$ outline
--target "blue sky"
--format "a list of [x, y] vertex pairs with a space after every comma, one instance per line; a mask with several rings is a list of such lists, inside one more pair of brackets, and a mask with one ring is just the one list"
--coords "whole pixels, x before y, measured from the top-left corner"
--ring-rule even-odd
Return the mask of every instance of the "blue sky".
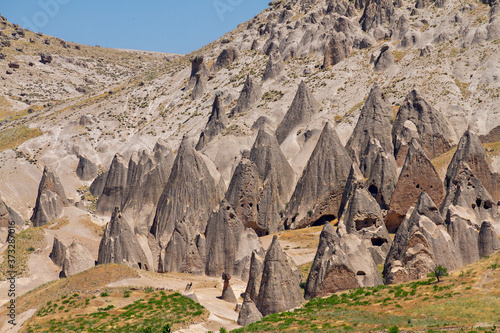
[[267, 7], [270, 0], [185, 0], [179, 1], [161, 0], [1, 0], [0, 13], [13, 23], [17, 23], [26, 28], [77, 43], [107, 47], [135, 49], [185, 54], [200, 48], [235, 28], [238, 24], [250, 19]]

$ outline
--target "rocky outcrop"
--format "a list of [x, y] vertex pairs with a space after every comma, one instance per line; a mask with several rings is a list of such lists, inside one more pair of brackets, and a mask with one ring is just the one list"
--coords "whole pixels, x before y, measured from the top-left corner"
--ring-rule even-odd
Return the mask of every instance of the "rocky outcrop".
[[206, 232], [206, 241], [207, 247], [206, 252], [207, 256], [205, 273], [210, 276], [220, 276], [224, 273], [228, 274], [232, 276], [236, 276], [244, 281], [248, 279], [248, 273], [250, 269], [251, 256], [254, 251], [262, 255], [264, 251], [258, 237], [252, 229], [245, 230], [243, 223], [239, 219], [231, 206], [227, 201], [223, 200], [219, 205], [219, 210], [213, 213], [208, 222]]
[[81, 155], [79, 157], [79, 162], [76, 171], [77, 176], [82, 180], [85, 181], [93, 180], [97, 175], [98, 173], [98, 169], [96, 165], [91, 161], [87, 158]]
[[460, 139], [457, 149], [448, 167], [445, 182], [445, 186], [449, 186], [452, 180], [457, 173], [457, 169], [460, 168], [460, 162], [466, 162], [474, 175], [476, 176], [497, 203], [500, 199], [500, 175], [494, 172], [485, 150], [477, 136], [469, 130], [467, 130]]
[[222, 295], [221, 294], [221, 299], [227, 302], [233, 303], [237, 303], [237, 300], [233, 290], [230, 284], [231, 275], [227, 274], [228, 273], [223, 273], [222, 276], [223, 282], [224, 280]]
[[12, 221], [16, 227], [21, 228], [25, 225], [25, 221], [16, 211], [11, 208], [3, 201], [1, 197], [0, 198], [0, 228], [7, 228], [11, 225]]
[[347, 202], [344, 213], [339, 221], [337, 232], [342, 237], [347, 234], [356, 234], [365, 240], [366, 246], [369, 250], [376, 265], [383, 264], [392, 244], [392, 241], [385, 226], [381, 210], [377, 202], [366, 189], [364, 184], [355, 184], [351, 192], [349, 200]]
[[492, 254], [500, 249], [500, 240], [498, 239], [498, 235], [495, 231], [491, 222], [486, 221], [482, 223], [480, 231], [478, 240], [479, 254], [481, 258]]
[[343, 32], [337, 33], [338, 32], [333, 32], [329, 42], [327, 45], [324, 57], [323, 68], [327, 68], [333, 66], [337, 64], [350, 55], [351, 48], [349, 43]]
[[327, 123], [326, 123], [314, 150], [289, 202], [286, 220], [286, 227], [294, 229], [301, 228], [315, 224], [322, 224], [334, 220], [337, 216], [339, 209], [343, 191], [348, 177], [351, 164], [351, 160], [348, 154], [344, 148], [335, 130]]
[[376, 73], [380, 73], [384, 72], [388, 69], [394, 65], [394, 58], [387, 45], [384, 45], [381, 50], [379, 55], [376, 59], [374, 63], [374, 72]]
[[203, 97], [205, 92], [207, 89], [207, 80], [208, 80], [206, 76], [199, 73], [195, 75], [194, 83], [194, 87], [191, 93], [191, 99], [193, 100], [197, 100]]
[[500, 217], [497, 204], [477, 177], [473, 173], [471, 169], [467, 163], [460, 161], [458, 166], [454, 167], [453, 172], [449, 174], [450, 178], [448, 184], [445, 198], [441, 207], [441, 213], [445, 217], [449, 210], [455, 207], [460, 207], [461, 210], [476, 229], [478, 229], [484, 220], [495, 221], [500, 220]]
[[408, 213], [397, 232], [392, 246], [385, 263], [383, 273], [387, 284], [400, 283], [405, 281], [419, 279], [427, 276], [437, 264], [450, 269], [454, 269], [461, 266], [461, 263], [455, 249], [455, 246], [450, 236], [446, 231], [444, 221], [432, 199], [427, 193], [422, 192], [414, 209]]
[[64, 260], [66, 255], [66, 251], [69, 247], [60, 239], [56, 235], [54, 238], [51, 254], [50, 252], [49, 257], [51, 259], [54, 264], [62, 268]]
[[234, 172], [225, 197], [226, 199], [234, 209], [237, 216], [241, 220], [245, 227], [256, 229], [258, 229], [258, 204], [260, 200], [260, 193], [261, 183], [259, 171], [256, 165], [250, 158], [250, 151], [246, 151], [242, 153], [242, 158]]
[[260, 199], [258, 205], [258, 219], [256, 231], [259, 236], [275, 232], [282, 228], [279, 212], [285, 208], [285, 204], [289, 201], [295, 182], [295, 175], [293, 170], [280, 148], [275, 136], [261, 129], [258, 134], [250, 153], [250, 159], [255, 163], [260, 176], [262, 187], [259, 195]]
[[122, 210], [126, 221], [130, 223], [135, 233], [143, 235], [147, 235], [152, 225], [157, 204], [168, 180], [174, 160], [174, 156], [170, 146], [160, 139], [154, 147], [151, 153], [143, 151], [138, 154], [133, 154], [129, 162], [128, 168], [126, 192]]
[[367, 32], [376, 28], [379, 26], [390, 22], [391, 18], [395, 11], [393, 3], [391, 0], [368, 0], [366, 3], [363, 14], [359, 22], [363, 30], [363, 31]]
[[269, 59], [264, 72], [262, 79], [262, 81], [265, 81], [277, 78], [282, 75], [285, 69], [285, 66], [280, 54], [278, 53], [274, 53], [269, 56]]
[[90, 251], [79, 243], [73, 242], [66, 250], [65, 257], [63, 261], [62, 270], [59, 275], [60, 278], [64, 278], [69, 277], [84, 271], [91, 268], [95, 266], [95, 261]]
[[393, 148], [390, 130], [392, 128], [391, 117], [393, 113], [390, 105], [385, 99], [380, 86], [375, 84], [372, 88], [368, 97], [361, 111], [358, 121], [352, 134], [346, 146], [346, 150], [348, 151], [352, 159], [359, 164], [362, 158], [362, 154], [366, 151], [371, 139], [377, 139], [385, 152], [392, 152]]
[[451, 146], [450, 144], [452, 136], [446, 120], [443, 115], [427, 102], [418, 91], [412, 90], [407, 96], [400, 108], [393, 125], [392, 134], [394, 149], [394, 153], [400, 166], [404, 163], [408, 148], [412, 139], [417, 139], [428, 158], [431, 159], [450, 150]]
[[263, 316], [278, 312], [289, 310], [301, 304], [304, 300], [299, 283], [300, 282], [294, 274], [288, 262], [286, 255], [281, 248], [276, 236], [274, 236], [271, 244], [266, 254], [261, 283], [256, 305]]
[[392, 1], [388, 0], [368, 0], [360, 20], [359, 21], [363, 30], [367, 32], [376, 28], [379, 26], [390, 22], [391, 18], [394, 13], [394, 6]]
[[69, 203], [62, 185], [59, 178], [50, 167], [46, 166], [43, 172], [42, 178], [39, 185], [37, 198], [31, 219], [33, 226], [38, 227], [42, 226], [62, 216], [64, 206], [68, 206]]
[[365, 183], [367, 188], [370, 193], [376, 200], [379, 205], [382, 209], [387, 209], [391, 200], [398, 179], [397, 166], [396, 161], [393, 154], [389, 152], [385, 152], [377, 139], [372, 139], [367, 147], [367, 149], [361, 162], [361, 171], [367, 179]]
[[177, 272], [190, 274], [201, 275], [205, 273], [206, 247], [206, 242], [204, 236], [200, 234], [193, 236], [195, 233], [195, 226], [182, 221], [177, 221], [175, 224], [175, 228], [165, 249], [161, 251], [158, 272], [162, 273], [169, 272]]
[[108, 175], [108, 171], [102, 173], [97, 175], [97, 176], [92, 183], [89, 188], [90, 193], [95, 197], [98, 198], [103, 192], [106, 181]]
[[258, 321], [262, 319], [262, 315], [258, 309], [257, 308], [253, 300], [247, 295], [245, 295], [243, 304], [238, 316], [237, 323], [237, 324], [241, 326], [245, 326]]
[[203, 159], [193, 148], [187, 137], [184, 137], [181, 143], [168, 180], [163, 192], [158, 202], [156, 213], [151, 230], [151, 232], [160, 243], [160, 247], [165, 247], [170, 239], [175, 227], [177, 221], [183, 221], [194, 229], [193, 236], [205, 231], [207, 221], [209, 216], [219, 201], [220, 195], [217, 185]]
[[245, 297], [247, 296], [254, 302], [256, 301], [258, 296], [260, 287], [263, 269], [264, 266], [262, 258], [255, 252], [253, 252], [251, 259], [249, 275], [247, 286], [245, 292]]
[[439, 205], [442, 203], [445, 195], [443, 184], [439, 176], [431, 162], [427, 157], [419, 143], [412, 139], [403, 168], [399, 176], [398, 182], [392, 196], [390, 204], [390, 210], [386, 218], [386, 225], [389, 232], [393, 232], [397, 230], [408, 210], [412, 206], [417, 202], [422, 191], [424, 191], [431, 197], [433, 201]]
[[191, 72], [188, 84], [186, 88], [188, 90], [194, 87], [197, 81], [197, 80], [196, 76], [199, 75], [203, 77], [208, 77], [209, 73], [204, 62], [204, 56], [202, 55], [198, 55], [191, 60]]
[[127, 183], [127, 177], [128, 169], [125, 161], [122, 155], [116, 154], [113, 159], [105, 181], [102, 193], [97, 202], [96, 209], [97, 213], [102, 214], [111, 214], [114, 210], [115, 207], [122, 207], [125, 196]]
[[478, 230], [470, 220], [466, 218], [459, 208], [455, 207], [452, 207], [447, 214], [446, 220], [447, 230], [455, 245], [457, 253], [460, 257], [462, 265], [466, 265], [474, 262], [480, 259], [478, 244]]
[[319, 110], [319, 105], [314, 98], [304, 81], [302, 81], [299, 86], [293, 101], [282, 121], [279, 125], [276, 131], [276, 135], [280, 145], [295, 128], [310, 120], [315, 113]]
[[487, 135], [483, 135], [479, 136], [480, 141], [483, 143], [488, 143], [499, 142], [500, 140], [500, 125], [492, 129]]
[[233, 63], [239, 56], [239, 51], [235, 48], [231, 47], [226, 49], [225, 49], [221, 52], [213, 66], [211, 70], [212, 73], [215, 73]]
[[153, 269], [152, 264], [148, 262], [140, 245], [137, 240], [133, 230], [129, 224], [124, 219], [118, 207], [116, 207], [111, 217], [111, 221], [105, 227], [103, 236], [100, 243], [99, 248], [97, 264], [108, 264], [113, 263], [126, 264], [134, 268], [143, 269]]
[[359, 288], [360, 286], [356, 278], [356, 273], [352, 267], [346, 255], [338, 245], [339, 241], [334, 229], [329, 222], [324, 226], [320, 236], [319, 245], [306, 282], [305, 291], [305, 298], [310, 299], [316, 297], [323, 297], [338, 291]]
[[262, 96], [262, 92], [259, 84], [253, 79], [248, 75], [245, 82], [236, 105], [231, 111], [231, 117], [240, 114], [247, 112], [254, 104], [260, 100]]
[[196, 150], [200, 150], [204, 148], [209, 142], [226, 128], [228, 124], [228, 118], [225, 112], [221, 99], [221, 97], [217, 94], [215, 97], [212, 108], [212, 112], [204, 129], [200, 136], [199, 140], [195, 148]]

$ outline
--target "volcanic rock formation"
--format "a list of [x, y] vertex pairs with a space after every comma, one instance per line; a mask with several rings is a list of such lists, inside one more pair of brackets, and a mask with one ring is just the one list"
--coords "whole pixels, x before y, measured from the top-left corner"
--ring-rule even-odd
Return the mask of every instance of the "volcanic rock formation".
[[81, 180], [86, 181], [92, 180], [97, 176], [98, 170], [97, 166], [91, 161], [85, 157], [81, 155], [79, 157], [79, 162], [76, 171], [77, 176], [81, 179]]
[[62, 267], [66, 255], [66, 251], [68, 247], [59, 237], [55, 236], [54, 238], [52, 250], [50, 254], [49, 253], [49, 257], [56, 266]]
[[253, 79], [248, 75], [245, 82], [236, 105], [231, 111], [231, 115], [232, 117], [236, 115], [241, 114], [249, 110], [255, 103], [261, 99], [262, 95], [261, 89], [259, 84]]
[[349, 173], [351, 163], [351, 159], [342, 144], [335, 130], [327, 123], [326, 123], [314, 150], [290, 200], [287, 211], [287, 217], [286, 226], [293, 229], [306, 227], [316, 223], [322, 224], [335, 219], [339, 210], [342, 195]]
[[195, 148], [196, 150], [200, 150], [204, 148], [212, 139], [220, 133], [227, 127], [228, 123], [228, 118], [225, 112], [220, 95], [216, 94], [213, 104], [212, 108], [212, 112]]
[[444, 187], [439, 176], [431, 162], [427, 157], [417, 141], [413, 139], [410, 145], [404, 165], [400, 175], [390, 203], [390, 210], [386, 218], [386, 225], [389, 232], [393, 232], [397, 230], [408, 210], [412, 206], [417, 202], [422, 191], [426, 191], [433, 201], [439, 205], [443, 202], [444, 196]]
[[237, 324], [241, 326], [245, 326], [260, 320], [261, 318], [262, 320], [262, 315], [258, 309], [257, 308], [253, 300], [247, 295], [245, 295], [243, 304], [238, 316], [237, 323]]
[[351, 51], [351, 48], [349, 43], [345, 36], [343, 32], [337, 33], [338, 32], [333, 32], [332, 36], [327, 46], [324, 57], [323, 68], [327, 68], [335, 65], [350, 55]]
[[278, 77], [284, 72], [285, 66], [280, 54], [278, 53], [274, 53], [269, 56], [269, 59], [264, 72], [262, 79], [262, 81], [265, 81], [277, 78]]
[[68, 206], [69, 203], [62, 185], [59, 178], [50, 167], [46, 166], [43, 172], [42, 178], [40, 182], [35, 206], [31, 217], [31, 221], [35, 227], [40, 227], [60, 217], [65, 206]]
[[125, 161], [122, 155], [116, 154], [113, 159], [104, 184], [102, 193], [99, 197], [97, 202], [96, 209], [97, 213], [104, 215], [105, 214], [111, 214], [114, 210], [115, 207], [121, 207], [124, 200], [127, 183], [127, 177], [128, 169]]
[[95, 266], [95, 260], [90, 251], [79, 243], [73, 242], [66, 250], [66, 251], [62, 266], [62, 270], [59, 275], [60, 278], [66, 278], [84, 271], [91, 268]]
[[279, 144], [281, 144], [295, 128], [310, 120], [315, 113], [319, 110], [319, 105], [314, 98], [308, 88], [304, 81], [302, 81], [299, 86], [293, 101], [291, 105], [277, 129], [276, 134]]
[[299, 286], [299, 281], [292, 270], [290, 266], [286, 255], [281, 248], [276, 236], [274, 236], [271, 244], [266, 254], [259, 293], [256, 304], [257, 307], [263, 316], [278, 312], [285, 311], [300, 305], [304, 300], [301, 289]]
[[221, 52], [213, 66], [211, 70], [212, 73], [215, 73], [224, 68], [228, 66], [236, 60], [239, 56], [239, 51], [235, 48], [231, 47], [226, 49], [225, 49]]

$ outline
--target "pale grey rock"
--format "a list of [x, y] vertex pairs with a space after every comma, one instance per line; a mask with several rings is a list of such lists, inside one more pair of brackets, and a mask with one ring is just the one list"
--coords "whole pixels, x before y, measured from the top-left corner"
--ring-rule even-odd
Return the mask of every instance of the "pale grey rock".
[[278, 53], [274, 53], [270, 55], [270, 56], [263, 75], [262, 81], [265, 81], [275, 79], [280, 76], [281, 76], [285, 69], [285, 66], [282, 58], [280, 54]]
[[73, 242], [66, 250], [65, 257], [63, 261], [62, 270], [59, 275], [60, 278], [64, 278], [69, 277], [89, 269], [95, 266], [95, 260], [90, 251], [79, 243]]
[[110, 264], [112, 263], [125, 264], [138, 269], [153, 270], [155, 267], [148, 267], [148, 262], [144, 253], [130, 225], [124, 219], [118, 207], [116, 207], [111, 217], [110, 221], [106, 226], [99, 247], [97, 264]]
[[21, 215], [11, 208], [3, 201], [1, 197], [0, 198], [0, 228], [7, 228], [12, 225], [10, 224], [14, 221], [14, 226], [18, 228], [22, 228], [25, 224], [25, 220], [21, 217]]
[[235, 48], [234, 47], [230, 47], [230, 48], [225, 49], [221, 52], [213, 66], [211, 70], [212, 73], [215, 73], [233, 63], [240, 55], [239, 51]]
[[98, 174], [98, 170], [97, 165], [96, 165], [91, 161], [87, 158], [81, 155], [79, 157], [79, 162], [76, 171], [77, 176], [82, 180], [85, 181], [93, 180], [97, 175]]
[[351, 51], [351, 47], [343, 32], [337, 33], [338, 32], [333, 32], [329, 42], [327, 45], [324, 57], [323, 68], [327, 68], [336, 65], [350, 55]]
[[51, 254], [50, 252], [49, 257], [51, 259], [54, 264], [62, 268], [64, 260], [66, 255], [66, 251], [68, 247], [69, 246], [56, 235], [54, 238]]
[[122, 155], [116, 154], [113, 159], [104, 184], [103, 190], [97, 201], [96, 210], [98, 214], [108, 214], [112, 213], [115, 207], [122, 207], [123, 202], [126, 194], [127, 178], [128, 169], [125, 161]]
[[260, 287], [262, 277], [263, 267], [264, 267], [263, 263], [263, 259], [260, 255], [253, 251], [251, 258], [250, 268], [248, 281], [247, 286], [245, 290], [245, 297], [248, 296], [254, 303], [257, 299]]
[[363, 14], [359, 22], [363, 30], [363, 31], [367, 32], [374, 29], [379, 26], [390, 22], [395, 10], [392, 0], [370, 0], [366, 2]]
[[212, 111], [207, 123], [204, 129], [201, 134], [198, 142], [195, 148], [196, 150], [200, 150], [204, 148], [209, 142], [226, 128], [228, 124], [228, 119], [220, 96], [217, 94], [215, 97], [212, 107]]
[[50, 167], [46, 166], [44, 169], [42, 177], [38, 189], [38, 193], [34, 209], [30, 220], [33, 224], [33, 226], [38, 227], [42, 226], [62, 216], [63, 208], [69, 205], [69, 202], [67, 198], [63, 187], [58, 176], [55, 173]]
[[294, 274], [288, 262], [286, 255], [281, 248], [275, 235], [271, 244], [266, 254], [259, 293], [256, 304], [257, 307], [263, 316], [278, 312], [286, 311], [300, 305], [304, 300], [299, 283], [300, 282]]
[[203, 97], [207, 89], [207, 77], [199, 73], [195, 75], [195, 81], [193, 89], [191, 93], [191, 99], [193, 100], [197, 100]]
[[382, 48], [380, 53], [374, 63], [374, 72], [376, 73], [380, 73], [384, 72], [388, 69], [394, 65], [394, 58], [392, 54], [387, 45], [384, 45]]
[[262, 92], [259, 84], [253, 79], [248, 75], [243, 87], [236, 105], [231, 111], [231, 117], [246, 112], [251, 108], [260, 100], [262, 96]]
[[478, 231], [474, 224], [469, 220], [463, 217], [458, 210], [453, 207], [448, 211], [446, 219], [447, 230], [453, 240], [456, 248], [456, 252], [460, 255], [462, 265], [467, 265], [480, 259], [478, 244], [479, 236]]
[[318, 223], [323, 224], [335, 219], [338, 213], [342, 196], [352, 162], [347, 152], [344, 148], [335, 130], [327, 123], [326, 123], [314, 150], [302, 175], [298, 182], [293, 194], [290, 200], [286, 214], [286, 227], [294, 229], [306, 227]]
[[257, 308], [253, 300], [247, 295], [245, 295], [243, 304], [238, 316], [237, 323], [237, 324], [241, 326], [245, 326], [258, 321], [262, 319], [262, 315], [258, 309]]
[[90, 193], [95, 197], [97, 198], [102, 195], [106, 181], [108, 174], [108, 170], [104, 172], [97, 175], [97, 176], [92, 183], [89, 188]]
[[295, 128], [309, 121], [312, 117], [319, 109], [319, 105], [308, 88], [305, 82], [303, 80], [299, 86], [293, 101], [276, 131], [276, 136], [280, 145]]
[[486, 221], [481, 224], [481, 228], [479, 234], [478, 244], [479, 248], [479, 254], [481, 258], [492, 254], [499, 250], [500, 250], [500, 240], [498, 239], [498, 235], [495, 231], [491, 222]]

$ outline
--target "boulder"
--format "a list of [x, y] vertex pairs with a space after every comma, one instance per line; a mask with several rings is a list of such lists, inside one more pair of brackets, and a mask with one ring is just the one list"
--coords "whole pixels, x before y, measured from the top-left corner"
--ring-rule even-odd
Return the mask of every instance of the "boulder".
[[391, 199], [389, 212], [386, 218], [386, 225], [389, 232], [395, 232], [401, 223], [409, 208], [417, 203], [419, 196], [423, 190], [431, 197], [433, 201], [439, 205], [442, 203], [445, 195], [443, 184], [437, 172], [420, 145], [415, 139], [413, 139], [408, 150], [407, 156]]
[[53, 59], [52, 55], [48, 53], [40, 53], [40, 62], [44, 64], [48, 64], [52, 63]]
[[38, 227], [42, 226], [62, 216], [63, 208], [69, 205], [69, 202], [67, 198], [63, 187], [58, 176], [55, 173], [50, 167], [46, 166], [43, 172], [42, 178], [39, 185], [37, 198], [31, 219], [33, 226]]
[[90, 251], [79, 243], [73, 242], [66, 250], [65, 257], [63, 261], [62, 270], [59, 275], [60, 278], [66, 278], [74, 275], [84, 271], [91, 268], [95, 266], [95, 260]]
[[116, 154], [113, 159], [104, 184], [102, 194], [98, 197], [96, 208], [97, 213], [105, 215], [113, 213], [115, 207], [121, 207], [124, 200], [127, 183], [127, 177], [128, 169], [125, 161], [122, 155]]
[[212, 73], [215, 73], [233, 63], [239, 56], [239, 52], [236, 48], [232, 47], [229, 48], [225, 49], [219, 54], [219, 55], [211, 70]]
[[351, 47], [346, 37], [343, 32], [337, 33], [338, 32], [333, 32], [329, 42], [327, 45], [324, 57], [323, 68], [327, 68], [335, 65], [343, 60], [350, 55], [351, 51]]
[[79, 157], [79, 162], [76, 171], [77, 176], [82, 180], [85, 181], [93, 180], [97, 175], [98, 173], [98, 169], [96, 164], [95, 164], [87, 158], [81, 155]]
[[191, 72], [188, 84], [186, 88], [188, 90], [192, 88], [196, 85], [197, 80], [197, 76], [198, 74], [203, 77], [208, 77], [209, 73], [204, 62], [204, 56], [202, 55], [198, 55], [192, 59], [191, 62]]
[[429, 104], [417, 90], [412, 90], [407, 96], [400, 108], [393, 125], [392, 132], [392, 136], [394, 148], [394, 153], [400, 166], [403, 164], [407, 153], [408, 147], [412, 139], [417, 139], [428, 158], [431, 159], [450, 150], [451, 146], [452, 133], [450, 131], [446, 120], [442, 114]]
[[248, 75], [245, 82], [236, 105], [231, 111], [231, 117], [246, 112], [256, 103], [261, 99], [262, 95], [261, 89], [259, 84], [253, 79]]
[[192, 146], [188, 138], [184, 137], [181, 143], [170, 174], [169, 178], [157, 205], [156, 214], [151, 228], [151, 232], [159, 242], [160, 245], [163, 249], [168, 243], [176, 225], [176, 222], [181, 221], [194, 229], [193, 236], [205, 232], [207, 221], [212, 211], [216, 206], [220, 199], [220, 194], [216, 183], [203, 159], [200, 155]]
[[326, 123], [314, 150], [289, 202], [286, 214], [286, 227], [294, 229], [301, 228], [317, 224], [323, 224], [333, 220], [337, 217], [344, 188], [348, 177], [351, 164], [351, 160], [347, 152], [344, 148], [334, 128], [330, 125]]
[[106, 226], [99, 247], [97, 264], [109, 264], [111, 263], [126, 264], [134, 268], [143, 269], [153, 269], [152, 264], [148, 262], [144, 253], [130, 225], [124, 219], [118, 207], [116, 207], [111, 217], [111, 221]]
[[334, 229], [329, 222], [323, 228], [320, 237], [318, 248], [308, 276], [305, 288], [305, 298], [310, 299], [316, 297], [323, 297], [339, 291], [352, 289], [360, 287], [356, 278], [356, 273], [352, 267], [346, 255], [338, 245], [339, 241]]
[[386, 100], [382, 92], [382, 88], [378, 85], [374, 84], [366, 101], [361, 111], [358, 121], [352, 134], [347, 143], [346, 148], [353, 160], [359, 165], [362, 153], [366, 151], [371, 139], [377, 139], [385, 152], [393, 152], [393, 146], [390, 131], [392, 127], [391, 120], [393, 113], [391, 106]]
[[49, 258], [51, 259], [54, 264], [62, 268], [64, 260], [66, 255], [66, 251], [68, 248], [67, 244], [64, 242], [56, 235], [54, 238], [52, 250], [50, 254], [49, 253]]
[[285, 66], [282, 58], [280, 54], [278, 53], [274, 53], [269, 56], [269, 58], [263, 76], [262, 81], [265, 81], [274, 79], [280, 76], [284, 72], [285, 68]]
[[200, 150], [204, 148], [209, 142], [226, 128], [228, 124], [228, 118], [225, 112], [222, 102], [221, 97], [217, 94], [214, 100], [211, 114], [205, 127], [201, 134], [198, 142], [195, 148], [196, 150]]
[[498, 235], [493, 226], [491, 222], [486, 221], [482, 223], [480, 231], [478, 240], [479, 254], [480, 257], [488, 256], [499, 250], [500, 250], [500, 240], [498, 239]]
[[243, 304], [238, 316], [237, 323], [237, 324], [241, 326], [245, 326], [258, 321], [262, 319], [262, 315], [258, 309], [257, 308], [253, 300], [247, 295], [245, 295]]
[[278, 312], [289, 310], [300, 305], [304, 300], [298, 280], [289, 264], [287, 257], [281, 247], [275, 235], [271, 244], [266, 254], [259, 293], [257, 299], [256, 306], [263, 316]]
[[472, 172], [479, 180], [493, 198], [496, 203], [500, 200], [500, 175], [494, 172], [485, 150], [476, 134], [475, 134], [469, 130], [467, 130], [460, 139], [457, 149], [448, 167], [445, 179], [445, 185], [447, 188], [454, 177], [457, 173], [457, 170], [460, 166], [461, 161], [466, 162]]
[[276, 136], [280, 145], [295, 128], [311, 120], [312, 116], [319, 110], [319, 105], [314, 98], [304, 81], [302, 81], [299, 86], [293, 101], [292, 103], [276, 131]]

